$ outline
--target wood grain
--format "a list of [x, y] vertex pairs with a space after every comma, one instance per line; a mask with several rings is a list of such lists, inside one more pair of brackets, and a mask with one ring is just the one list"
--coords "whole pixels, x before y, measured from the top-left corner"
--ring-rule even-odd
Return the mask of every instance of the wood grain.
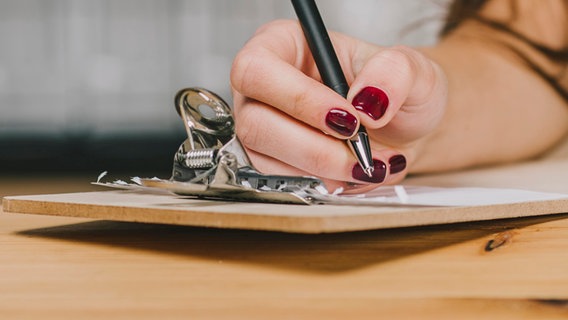
[[[319, 235], [201, 228], [29, 215], [2, 213], [0, 219], [0, 315], [7, 319], [29, 318], [56, 319], [75, 317], [83, 319], [115, 319], [126, 318], [149, 319], [236, 319], [343, 318], [374, 319], [378, 316], [429, 319], [467, 319], [482, 318], [503, 319], [562, 318], [568, 316], [568, 254], [568, 216], [562, 215], [436, 226]], [[488, 241], [498, 238], [505, 231], [513, 232], [513, 237], [505, 244], [489, 252], [484, 249]]]
[[[297, 234], [277, 232], [235, 230], [97, 220], [81, 218], [0, 212], [0, 319], [7, 319], [245, 319], [304, 319], [341, 318], [368, 319], [564, 319], [568, 318], [568, 219], [566, 214], [430, 226], [325, 234]], [[513, 168], [479, 170], [436, 176], [437, 181], [446, 186], [459, 185], [467, 178], [472, 185], [491, 184], [496, 187], [531, 186], [536, 190], [557, 191], [568, 186], [563, 163], [544, 166], [528, 163]], [[63, 177], [60, 184], [50, 178], [0, 179], [0, 195], [93, 191], [88, 178]], [[431, 177], [414, 177], [416, 183], [432, 184]], [[485, 249], [491, 241], [503, 243], [489, 251]], [[503, 171], [514, 172], [521, 175], [501, 175]], [[549, 186], [541, 175], [551, 177]]]

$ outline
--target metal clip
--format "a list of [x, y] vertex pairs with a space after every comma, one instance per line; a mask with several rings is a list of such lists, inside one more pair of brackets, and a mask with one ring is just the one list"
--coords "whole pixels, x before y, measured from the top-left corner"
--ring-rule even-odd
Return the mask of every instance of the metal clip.
[[298, 176], [266, 175], [257, 171], [251, 163], [235, 132], [235, 122], [230, 109], [226, 102], [213, 92], [200, 88], [187, 88], [176, 93], [175, 106], [184, 123], [188, 138], [183, 142], [174, 156], [172, 176], [170, 180], [143, 180], [144, 186], [164, 188], [179, 194], [210, 198], [287, 203], [310, 204], [312, 199], [309, 194], [321, 194], [316, 189], [324, 188], [322, 181], [314, 177]]

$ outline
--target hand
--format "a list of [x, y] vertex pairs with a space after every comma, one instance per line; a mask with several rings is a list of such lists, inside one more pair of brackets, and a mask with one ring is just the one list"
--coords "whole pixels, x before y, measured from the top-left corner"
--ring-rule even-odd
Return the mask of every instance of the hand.
[[[384, 48], [335, 33], [330, 35], [350, 88], [347, 100], [321, 83], [319, 75], [299, 24], [294, 21], [277, 21], [260, 28], [235, 58], [231, 74], [237, 134], [256, 168], [265, 173], [293, 175], [312, 175], [322, 179], [331, 192], [339, 186], [353, 192], [360, 192], [373, 188], [382, 183], [391, 184], [401, 181], [417, 159], [421, 141], [439, 124], [446, 106], [447, 86], [444, 74], [439, 66], [417, 50], [405, 47]], [[369, 133], [375, 166], [372, 179], [365, 175], [344, 140], [356, 133], [359, 125], [364, 125]]]

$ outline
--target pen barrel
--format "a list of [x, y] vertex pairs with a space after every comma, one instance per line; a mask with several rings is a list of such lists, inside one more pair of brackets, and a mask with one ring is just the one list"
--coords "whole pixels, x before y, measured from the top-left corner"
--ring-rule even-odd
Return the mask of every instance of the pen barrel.
[[[305, 36], [306, 40], [324, 84], [346, 99], [349, 89], [345, 77], [328, 33], [314, 0], [291, 0], [293, 6]], [[366, 131], [364, 127], [360, 124], [357, 134], [347, 141], [357, 160], [367, 175], [371, 177], [374, 169], [371, 149]]]
[[321, 77], [324, 84], [345, 98], [349, 90], [347, 83], [340, 64], [323, 21], [314, 0], [291, 0], [292, 4], [297, 15], [307, 41], [309, 47]]

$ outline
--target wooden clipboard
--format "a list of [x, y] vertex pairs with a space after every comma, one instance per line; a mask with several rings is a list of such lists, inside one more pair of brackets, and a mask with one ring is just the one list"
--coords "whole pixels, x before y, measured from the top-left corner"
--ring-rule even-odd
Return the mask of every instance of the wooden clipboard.
[[[104, 191], [96, 192], [17, 196], [3, 198], [3, 210], [7, 212], [80, 217], [98, 219], [222, 228], [232, 228], [305, 233], [327, 233], [452, 223], [564, 213], [568, 212], [568, 200], [562, 199], [496, 205], [449, 207], [401, 207], [317, 205], [311, 206], [216, 201], [178, 198], [168, 195], [147, 194], [128, 191]], [[480, 187], [515, 188], [568, 194], [568, 160], [539, 161], [439, 175], [409, 178], [407, 182], [413, 185], [430, 185], [446, 187], [475, 186]]]

